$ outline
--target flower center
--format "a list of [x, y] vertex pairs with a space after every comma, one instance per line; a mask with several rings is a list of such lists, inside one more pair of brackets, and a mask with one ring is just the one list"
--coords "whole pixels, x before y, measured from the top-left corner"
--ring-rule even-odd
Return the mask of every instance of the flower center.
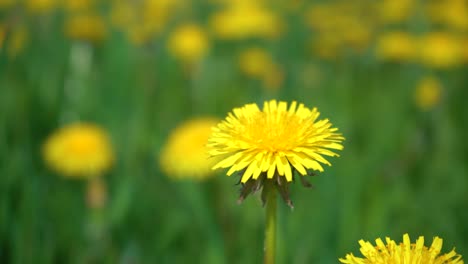
[[255, 146], [254, 148], [266, 150], [270, 152], [285, 151], [293, 149], [296, 147], [305, 143], [307, 131], [313, 130], [313, 123], [308, 123], [302, 118], [294, 114], [276, 111], [276, 112], [271, 113], [257, 112], [252, 118], [240, 123], [246, 124], [244, 128], [240, 130], [240, 135], [245, 143]]
[[91, 135], [83, 133], [84, 134], [76, 135], [72, 138], [68, 144], [68, 148], [71, 153], [74, 153], [78, 155], [86, 155], [91, 153], [95, 151], [98, 147], [98, 143], [96, 139], [96, 138]]

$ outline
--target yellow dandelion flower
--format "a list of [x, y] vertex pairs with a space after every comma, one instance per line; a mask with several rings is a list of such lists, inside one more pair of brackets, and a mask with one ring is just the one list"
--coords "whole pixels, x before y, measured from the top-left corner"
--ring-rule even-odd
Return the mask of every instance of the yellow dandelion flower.
[[432, 1], [427, 3], [427, 13], [432, 23], [446, 25], [454, 29], [463, 31], [468, 29], [468, 3], [464, 0], [450, 0], [446, 1]]
[[89, 41], [94, 43], [103, 41], [105, 39], [107, 32], [107, 27], [102, 17], [96, 14], [79, 14], [71, 16], [66, 22], [65, 25], [65, 33], [69, 38], [78, 40]]
[[73, 12], [85, 11], [90, 9], [93, 8], [95, 0], [65, 0], [63, 4], [66, 10]]
[[138, 17], [136, 9], [134, 5], [129, 2], [125, 2], [120, 1], [113, 3], [110, 8], [110, 21], [112, 25], [113, 26], [119, 29], [123, 29], [127, 28], [129, 24], [134, 24]]
[[334, 33], [327, 32], [319, 33], [319, 36], [315, 38], [310, 42], [310, 46], [313, 54], [320, 58], [332, 60], [339, 58], [342, 50], [343, 42], [341, 37]]
[[339, 155], [327, 149], [343, 150], [341, 143], [344, 139], [341, 134], [337, 132], [338, 128], [331, 128], [332, 124], [326, 119], [318, 121], [319, 113], [316, 108], [310, 109], [293, 101], [288, 109], [286, 102], [272, 100], [264, 103], [262, 111], [256, 104], [248, 104], [243, 107], [234, 109], [225, 120], [220, 123], [214, 128], [208, 144], [211, 156], [223, 158], [212, 168], [230, 168], [226, 175], [231, 175], [235, 172], [244, 171], [241, 180], [242, 184], [251, 179], [257, 179], [261, 173], [266, 173], [268, 179], [272, 179], [274, 175], [284, 176], [289, 183], [293, 180], [293, 170], [298, 171], [302, 176], [307, 175], [306, 169], [312, 169], [322, 172], [323, 168], [320, 163], [331, 165], [323, 156], [337, 156]]
[[417, 107], [423, 111], [427, 111], [431, 109], [439, 103], [441, 98], [442, 90], [442, 86], [438, 79], [432, 76], [429, 76], [422, 79], [416, 88], [415, 95], [415, 100]]
[[11, 6], [13, 6], [15, 4], [16, 0], [0, 0], [0, 10], [5, 9], [11, 8]]
[[[226, 175], [231, 176], [234, 172], [240, 172], [242, 187], [239, 202], [252, 192], [261, 189], [266, 181], [274, 184], [287, 204], [292, 208], [292, 203], [289, 197], [289, 184], [293, 179], [293, 173], [296, 171], [303, 176], [308, 175], [307, 168], [322, 172], [323, 168], [320, 163], [331, 165], [323, 156], [339, 156], [329, 149], [342, 150], [344, 137], [339, 133], [337, 128], [333, 128], [328, 119], [317, 121], [319, 114], [316, 108], [310, 109], [294, 101], [290, 105], [289, 110], [286, 102], [272, 100], [264, 103], [262, 111], [256, 104], [248, 104], [240, 108], [236, 108], [220, 123], [215, 127], [208, 141], [209, 155], [221, 159], [212, 169], [223, 168], [230, 168]], [[301, 183], [306, 186], [311, 186], [304, 178], [300, 177]], [[262, 190], [262, 199], [265, 203], [264, 194]]]
[[280, 66], [276, 64], [270, 54], [263, 49], [259, 48], [250, 48], [245, 50], [239, 55], [239, 59], [238, 61], [240, 69], [244, 74], [252, 78], [259, 79], [263, 82], [265, 88], [269, 90], [277, 90], [282, 84], [284, 80], [284, 73]]
[[274, 64], [271, 55], [263, 49], [259, 48], [250, 48], [243, 51], [239, 56], [239, 65], [242, 72], [247, 75], [251, 77], [257, 78], [261, 78], [267, 72], [271, 69]]
[[213, 175], [212, 167], [216, 162], [216, 160], [210, 159], [208, 154], [206, 145], [211, 132], [212, 127], [218, 123], [218, 119], [206, 117], [204, 118], [199, 118], [187, 121], [176, 128], [170, 135], [162, 149], [159, 159], [162, 170], [170, 177], [176, 179], [189, 178], [203, 180]]
[[176, 57], [180, 59], [185, 62], [194, 62], [202, 58], [207, 52], [209, 47], [209, 43], [208, 38], [206, 34], [200, 26], [193, 24], [186, 24], [188, 25], [183, 25], [176, 29], [171, 35], [169, 39], [168, 46], [169, 51]]
[[281, 34], [282, 30], [282, 22], [276, 14], [270, 10], [258, 4], [253, 4], [250, 2], [243, 2], [234, 4], [226, 9], [216, 13], [210, 18], [210, 24], [213, 31], [219, 38], [228, 39], [242, 39], [252, 37], [266, 37], [268, 38], [275, 37]]
[[43, 154], [45, 161], [52, 169], [65, 176], [73, 178], [85, 178], [97, 176], [102, 174], [110, 168], [114, 160], [114, 156], [110, 141], [106, 132], [96, 125], [83, 123], [75, 123], [61, 128], [50, 136], [45, 143], [43, 150]]
[[462, 59], [463, 48], [459, 39], [452, 35], [448, 33], [440, 32], [432, 32], [420, 38], [419, 50], [419, 54], [421, 62], [425, 65], [430, 67], [441, 68], [448, 68], [454, 66], [459, 65]]
[[416, 54], [417, 47], [416, 42], [410, 34], [403, 32], [396, 31], [394, 32], [388, 32], [379, 37], [377, 41], [376, 53], [377, 57], [383, 60], [397, 61], [401, 61], [405, 62], [414, 59], [417, 53]]
[[380, 2], [379, 3], [378, 11], [379, 19], [385, 24], [399, 23], [408, 19], [412, 14], [414, 10], [416, 2], [413, 0], [385, 0]]
[[41, 14], [50, 12], [54, 10], [58, 5], [58, 1], [56, 0], [26, 0], [25, 4], [28, 11], [34, 14]]
[[440, 237], [435, 237], [430, 247], [426, 247], [424, 244], [424, 237], [420, 236], [415, 243], [411, 243], [408, 233], [403, 236], [403, 242], [399, 244], [387, 237], [386, 240], [386, 246], [380, 238], [376, 239], [376, 247], [370, 243], [360, 239], [359, 243], [361, 246], [360, 250], [364, 257], [365, 258], [356, 257], [352, 254], [347, 254], [345, 259], [339, 258], [340, 263], [353, 264], [382, 264], [393, 263], [416, 264], [463, 264], [462, 256], [456, 253], [454, 249], [448, 253], [440, 255], [443, 241]]

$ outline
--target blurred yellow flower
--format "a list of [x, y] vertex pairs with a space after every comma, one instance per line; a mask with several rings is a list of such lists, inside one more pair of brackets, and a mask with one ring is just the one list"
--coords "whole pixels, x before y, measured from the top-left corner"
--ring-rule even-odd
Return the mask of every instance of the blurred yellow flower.
[[464, 0], [447, 0], [445, 1], [437, 1], [429, 2], [427, 8], [427, 12], [431, 21], [436, 24], [440, 24], [448, 26], [456, 30], [461, 30], [463, 31], [468, 29], [468, 3]]
[[90, 10], [93, 6], [95, 2], [95, 0], [65, 0], [63, 4], [66, 10], [73, 12], [87, 11]]
[[209, 117], [204, 117], [190, 120], [183, 123], [176, 128], [170, 135], [162, 149], [160, 155], [159, 160], [161, 168], [164, 172], [168, 176], [174, 179], [193, 179], [202, 180], [214, 175], [211, 167], [216, 163], [216, 159], [210, 159], [208, 154], [206, 145], [209, 137], [212, 131], [212, 127], [218, 123], [217, 119]]
[[168, 48], [171, 54], [185, 62], [194, 62], [199, 60], [208, 52], [209, 46], [209, 42], [208, 38], [206, 34], [200, 26], [193, 24], [188, 24], [177, 27], [174, 31], [169, 38], [168, 43]]
[[242, 2], [240, 3], [231, 5], [227, 8], [214, 14], [210, 19], [210, 26], [213, 31], [219, 38], [226, 39], [242, 39], [252, 37], [278, 37], [281, 33], [283, 24], [279, 17], [269, 9], [253, 2]]
[[417, 53], [417, 44], [415, 40], [411, 35], [406, 32], [398, 31], [394, 31], [392, 32], [388, 32], [380, 36], [377, 41], [376, 48], [376, 56], [383, 60], [397, 61], [402, 62], [407, 62], [412, 60], [416, 57]]
[[155, 34], [151, 28], [149, 28], [145, 25], [132, 24], [132, 25], [125, 28], [125, 33], [129, 41], [133, 44], [139, 46], [143, 45], [151, 41], [155, 36]]
[[107, 27], [102, 17], [97, 14], [93, 14], [78, 14], [70, 16], [67, 20], [65, 24], [65, 32], [66, 36], [72, 39], [92, 42], [93, 43], [101, 42], [106, 38], [107, 32]]
[[47, 13], [55, 10], [58, 4], [57, 0], [26, 0], [25, 3], [26, 9], [30, 12], [34, 14], [38, 14]]
[[284, 73], [280, 67], [280, 66], [276, 64], [270, 54], [263, 49], [259, 48], [250, 48], [245, 50], [239, 55], [239, 59], [238, 61], [240, 69], [244, 74], [252, 78], [258, 79], [262, 81], [264, 85], [264, 87], [270, 90], [275, 90], [279, 88], [282, 84], [284, 79]]
[[147, 28], [151, 28], [151, 32], [157, 33], [162, 32], [168, 21], [170, 17], [174, 15], [179, 9], [188, 4], [188, 1], [172, 0], [160, 0], [156, 1], [144, 1], [141, 14], [142, 22]]
[[137, 19], [138, 16], [137, 11], [134, 5], [133, 5], [129, 2], [118, 1], [114, 3], [113, 3], [110, 8], [110, 19], [112, 26], [114, 26], [119, 29], [124, 29], [129, 26], [129, 25], [134, 24]]
[[312, 5], [309, 10], [305, 13], [305, 18], [306, 22], [311, 28], [315, 32], [311, 47], [314, 54], [321, 58], [330, 59], [334, 59], [338, 58], [340, 54], [344, 54], [350, 51], [359, 53], [365, 51], [371, 42], [374, 30], [367, 17], [363, 16], [358, 5], [349, 3], [345, 1], [339, 1], [337, 2], [329, 2]]
[[310, 44], [313, 55], [323, 59], [336, 59], [340, 56], [343, 43], [341, 37], [334, 33], [330, 32], [323, 32], [311, 41]]
[[463, 48], [459, 39], [453, 35], [443, 32], [431, 32], [424, 36], [419, 40], [419, 55], [421, 63], [427, 66], [437, 68], [447, 68], [459, 65], [462, 61]]
[[110, 141], [106, 132], [99, 127], [93, 124], [81, 123], [74, 123], [61, 128], [50, 136], [46, 141], [43, 148], [43, 155], [46, 163], [51, 168], [64, 176], [74, 178], [87, 178], [101, 175], [111, 167], [114, 159], [114, 155]]
[[272, 100], [264, 103], [263, 111], [255, 104], [248, 104], [240, 108], [235, 108], [226, 118], [214, 128], [208, 144], [210, 156], [219, 157], [221, 161], [212, 168], [230, 168], [226, 175], [230, 176], [235, 172], [242, 172], [241, 182], [245, 183], [251, 179], [256, 180], [273, 179], [281, 181], [280, 176], [284, 176], [287, 182], [291, 182], [293, 178], [293, 172], [296, 171], [303, 176], [307, 175], [307, 169], [324, 171], [320, 163], [331, 165], [322, 155], [331, 156], [339, 156], [328, 149], [343, 150], [341, 143], [344, 139], [342, 135], [337, 132], [338, 128], [331, 128], [332, 124], [326, 119], [318, 121], [319, 113], [316, 108], [310, 110], [303, 105], [292, 102], [288, 110], [287, 102]]
[[398, 244], [394, 241], [387, 237], [386, 240], [386, 246], [380, 238], [376, 239], [376, 246], [362, 240], [358, 241], [361, 246], [360, 250], [364, 258], [356, 257], [352, 254], [347, 254], [345, 259], [339, 258], [340, 263], [353, 264], [385, 264], [393, 263], [416, 264], [463, 264], [462, 256], [458, 254], [453, 250], [446, 254], [440, 255], [442, 247], [443, 241], [440, 237], [435, 237], [430, 247], [426, 247], [424, 244], [424, 237], [420, 236], [415, 243], [411, 243], [408, 233], [403, 236], [403, 242]]
[[433, 108], [440, 102], [441, 98], [442, 90], [442, 86], [438, 79], [432, 76], [427, 76], [420, 81], [416, 88], [415, 93], [415, 100], [417, 107], [423, 111], [427, 111]]
[[339, 34], [342, 34], [345, 46], [353, 50], [358, 52], [362, 52], [366, 50], [369, 45], [371, 41], [372, 35], [372, 29], [364, 22], [354, 20], [350, 20], [348, 24], [349, 30], [344, 30]]
[[1, 9], [5, 9], [9, 8], [14, 5], [16, 1], [14, 0], [0, 0], [0, 11]]
[[146, 43], [153, 39], [154, 37], [163, 32], [171, 17], [181, 8], [187, 5], [187, 1], [173, 0], [159, 0], [157, 1], [118, 1], [112, 4], [110, 8], [110, 20], [113, 27], [118, 30], [123, 32], [128, 38], [130, 42], [137, 45], [141, 45]]
[[263, 49], [259, 48], [250, 48], [243, 51], [239, 56], [239, 60], [238, 60], [241, 71], [245, 74], [251, 77], [257, 78], [261, 78], [273, 67], [274, 63], [272, 58], [270, 54]]
[[414, 0], [383, 0], [378, 2], [378, 18], [383, 24], [387, 24], [400, 23], [408, 19], [412, 14], [415, 7], [416, 1]]

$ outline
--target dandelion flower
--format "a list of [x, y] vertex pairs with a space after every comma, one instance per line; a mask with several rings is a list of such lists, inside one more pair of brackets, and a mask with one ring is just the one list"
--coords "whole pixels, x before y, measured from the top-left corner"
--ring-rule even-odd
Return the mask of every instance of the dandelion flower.
[[0, 0], [0, 10], [5, 10], [9, 8], [14, 5], [16, 1], [14, 0]]
[[442, 91], [442, 85], [437, 78], [429, 76], [422, 79], [416, 88], [415, 95], [415, 100], [417, 107], [424, 111], [427, 111], [431, 109], [439, 103], [441, 97]]
[[444, 25], [456, 30], [465, 31], [468, 29], [468, 3], [464, 0], [452, 0], [448, 1], [431, 1], [427, 3], [426, 12], [431, 22], [438, 25]]
[[206, 145], [211, 132], [211, 128], [218, 123], [217, 119], [205, 117], [206, 118], [199, 118], [187, 121], [179, 126], [171, 133], [160, 154], [160, 164], [162, 169], [169, 177], [177, 179], [187, 178], [204, 179], [213, 175], [212, 167], [216, 161], [208, 157]]
[[228, 115], [226, 119], [213, 128], [213, 132], [208, 142], [209, 154], [214, 157], [219, 157], [220, 161], [212, 169], [229, 168], [227, 175], [231, 175], [235, 172], [241, 172], [241, 183], [248, 187], [241, 191], [241, 200], [248, 194], [251, 187], [253, 191], [258, 190], [261, 186], [263, 181], [272, 179], [277, 182], [279, 190], [286, 202], [290, 202], [287, 193], [287, 184], [293, 180], [293, 174], [296, 170], [302, 176], [308, 175], [307, 169], [323, 172], [322, 164], [332, 165], [322, 156], [339, 156], [329, 149], [343, 150], [341, 143], [344, 139], [337, 128], [333, 128], [328, 119], [318, 121], [319, 113], [316, 108], [310, 109], [293, 101], [289, 107], [286, 102], [272, 100], [264, 103], [262, 111], [256, 104], [248, 104], [240, 108], [236, 108]]
[[243, 2], [241, 3], [234, 4], [225, 9], [214, 14], [210, 19], [210, 24], [212, 29], [216, 36], [223, 39], [244, 39], [254, 37], [260, 37], [273, 38], [279, 36], [282, 32], [282, 19], [269, 9], [261, 5]]
[[54, 10], [58, 5], [58, 1], [56, 0], [26, 0], [25, 3], [26, 9], [30, 12], [34, 14], [43, 14], [48, 13]]
[[379, 2], [378, 11], [378, 16], [380, 21], [384, 24], [389, 24], [400, 23], [405, 21], [411, 16], [414, 11], [415, 7], [415, 1], [411, 0], [386, 0]]
[[378, 57], [383, 60], [399, 61], [403, 61], [403, 62], [412, 60], [416, 54], [416, 43], [412, 36], [405, 32], [396, 31], [394, 32], [389, 32], [379, 37], [377, 43], [376, 52]]
[[376, 246], [362, 240], [358, 241], [361, 246], [360, 250], [364, 257], [362, 258], [356, 257], [352, 254], [347, 254], [345, 259], [339, 259], [341, 263], [352, 264], [380, 264], [393, 263], [416, 264], [463, 264], [462, 256], [458, 254], [453, 250], [446, 254], [440, 255], [443, 241], [440, 237], [435, 237], [430, 247], [426, 247], [424, 244], [424, 237], [420, 236], [415, 243], [411, 243], [408, 233], [403, 236], [403, 242], [399, 244], [387, 237], [386, 240], [386, 246], [380, 238], [376, 239]]
[[203, 57], [207, 52], [209, 47], [209, 43], [208, 38], [205, 32], [198, 26], [194, 24], [188, 24], [179, 27], [174, 31], [170, 37], [168, 44], [168, 48], [171, 53], [176, 57], [180, 59], [185, 62], [191, 63], [197, 61]]
[[422, 64], [426, 65], [430, 67], [439, 68], [448, 68], [459, 65], [462, 61], [463, 49], [460, 40], [455, 36], [448, 33], [440, 32], [431, 32], [421, 38], [420, 43], [420, 54], [419, 54]]
[[78, 40], [87, 41], [94, 43], [98, 43], [105, 39], [107, 32], [107, 27], [101, 16], [94, 14], [84, 14], [74, 15], [68, 18], [65, 24], [65, 33], [69, 38]]
[[45, 143], [43, 150], [44, 159], [50, 167], [59, 173], [72, 178], [86, 178], [101, 175], [110, 168], [114, 160], [114, 156], [110, 141], [106, 132], [99, 127], [93, 124], [80, 123], [76, 123], [64, 127], [52, 134]]
[[94, 7], [95, 1], [93, 0], [66, 0], [62, 2], [66, 10], [72, 12], [80, 12], [92, 9]]
[[244, 74], [252, 78], [262, 80], [265, 87], [269, 90], [275, 90], [279, 88], [283, 82], [284, 78], [284, 73], [279, 65], [275, 63], [273, 59], [269, 53], [262, 49], [253, 47], [245, 50], [239, 55], [239, 59], [238, 61], [240, 69]]
[[239, 65], [242, 72], [247, 75], [252, 77], [259, 78], [263, 77], [266, 72], [270, 71], [274, 64], [273, 60], [270, 54], [264, 50], [260, 48], [250, 48], [245, 50], [240, 54], [239, 59]]

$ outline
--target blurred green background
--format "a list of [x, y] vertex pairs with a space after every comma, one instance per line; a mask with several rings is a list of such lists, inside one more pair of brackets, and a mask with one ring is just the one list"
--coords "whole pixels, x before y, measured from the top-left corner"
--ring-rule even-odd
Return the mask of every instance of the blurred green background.
[[[173, 129], [183, 121], [205, 115], [223, 118], [235, 107], [271, 99], [302, 102], [309, 107], [318, 107], [322, 118], [328, 118], [346, 137], [341, 157], [330, 159], [333, 165], [311, 180], [315, 187], [307, 190], [299, 184], [292, 185], [293, 211], [281, 202], [279, 208], [278, 263], [336, 263], [349, 252], [359, 255], [357, 240], [389, 236], [398, 242], [406, 232], [414, 239], [424, 234], [428, 246], [435, 235], [444, 238], [443, 253], [455, 247], [458, 253], [468, 257], [468, 109], [466, 105], [468, 97], [468, 5], [465, 0], [301, 1], [271, 1], [214, 0], [210, 1], [158, 0], [113, 1], [95, 0], [0, 0], [0, 263], [262, 263], [264, 212], [258, 195], [251, 196], [239, 206], [237, 179], [218, 171], [216, 177], [203, 181], [175, 180], [161, 171], [158, 161], [161, 148]], [[101, 210], [90, 210], [86, 203], [86, 182], [65, 178], [47, 168], [41, 155], [41, 148], [46, 138], [60, 126], [79, 120], [100, 124], [110, 134], [116, 154], [114, 167], [103, 176], [107, 189], [107, 202]]]

